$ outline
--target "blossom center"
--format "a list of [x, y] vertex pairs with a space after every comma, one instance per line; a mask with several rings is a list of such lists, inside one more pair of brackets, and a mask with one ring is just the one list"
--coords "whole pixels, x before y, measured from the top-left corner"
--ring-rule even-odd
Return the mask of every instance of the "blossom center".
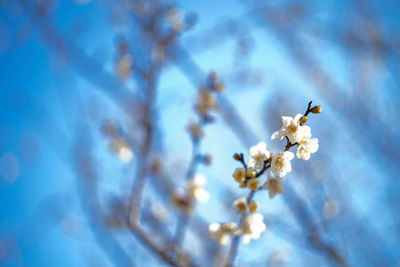
[[264, 155], [262, 152], [257, 153], [254, 157], [254, 160], [259, 161], [263, 161], [265, 156]]
[[293, 133], [297, 131], [298, 127], [298, 125], [293, 121], [292, 120], [288, 128], [291, 133]]
[[276, 165], [280, 168], [283, 168], [285, 164], [285, 161], [283, 157], [281, 156], [279, 156], [276, 161]]

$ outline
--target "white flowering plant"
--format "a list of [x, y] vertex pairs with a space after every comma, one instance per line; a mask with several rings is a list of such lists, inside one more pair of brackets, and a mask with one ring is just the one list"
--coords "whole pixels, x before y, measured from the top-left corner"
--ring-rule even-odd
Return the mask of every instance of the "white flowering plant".
[[[226, 266], [231, 266], [239, 248], [238, 244], [240, 240], [247, 245], [251, 240], [260, 238], [261, 234], [266, 230], [266, 226], [263, 220], [263, 215], [257, 212], [259, 204], [253, 200], [257, 191], [268, 191], [270, 200], [274, 198], [278, 195], [284, 195], [284, 183], [286, 175], [292, 171], [291, 159], [294, 159], [294, 153], [288, 151], [293, 147], [297, 147], [296, 157], [305, 160], [309, 160], [310, 156], [318, 150], [318, 138], [311, 138], [311, 128], [306, 125], [310, 113], [317, 114], [322, 112], [321, 106], [316, 106], [312, 107], [312, 101], [310, 101], [304, 114], [298, 114], [293, 117], [287, 116], [282, 116], [282, 128], [272, 134], [271, 140], [279, 140], [286, 139], [286, 145], [283, 151], [272, 153], [268, 150], [265, 142], [260, 142], [249, 148], [248, 153], [249, 158], [246, 164], [243, 153], [233, 155], [234, 159], [240, 162], [242, 166], [235, 169], [232, 175], [235, 181], [239, 183], [239, 188], [248, 188], [250, 191], [247, 197], [241, 197], [234, 201], [233, 206], [241, 217], [238, 224], [232, 222], [224, 223], [214, 223], [210, 225], [209, 230], [212, 238], [220, 245], [228, 245], [231, 239], [231, 246], [226, 261]], [[267, 180], [260, 186], [263, 175], [268, 171]]]

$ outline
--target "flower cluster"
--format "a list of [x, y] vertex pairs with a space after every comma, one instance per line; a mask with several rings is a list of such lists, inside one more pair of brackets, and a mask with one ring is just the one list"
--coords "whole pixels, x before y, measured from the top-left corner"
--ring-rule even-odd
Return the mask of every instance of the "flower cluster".
[[231, 236], [236, 234], [237, 230], [237, 225], [234, 223], [223, 223], [225, 224], [217, 223], [212, 223], [211, 225], [210, 223], [208, 230], [210, 234], [212, 239], [216, 241], [218, 244], [223, 246], [228, 244], [231, 238]]
[[208, 82], [206, 87], [201, 87], [199, 91], [195, 106], [194, 105], [195, 110], [202, 118], [206, 120], [210, 119], [209, 113], [210, 111], [218, 109], [218, 104], [216, 98], [217, 97], [216, 93], [222, 92], [224, 86], [222, 82], [218, 81], [217, 74], [213, 71], [208, 78]]
[[[283, 125], [280, 130], [273, 133], [271, 140], [281, 140], [285, 137], [289, 140], [290, 144], [297, 144], [298, 146], [296, 156], [307, 161], [310, 157], [311, 153], [315, 153], [318, 149], [318, 138], [311, 138], [311, 127], [302, 125], [308, 120], [302, 118], [308, 118], [301, 114], [297, 114], [294, 118], [287, 116], [283, 116], [282, 121]], [[293, 155], [286, 154], [285, 158], [289, 157], [293, 158]], [[287, 173], [278, 176], [282, 177]], [[318, 112], [321, 112], [320, 107]], [[285, 152], [288, 153], [293, 153], [289, 152]]]
[[200, 151], [199, 144], [204, 136], [203, 128], [208, 124], [212, 123], [211, 111], [217, 109], [218, 105], [216, 101], [216, 93], [221, 92], [223, 88], [223, 82], [218, 81], [216, 73], [212, 72], [209, 76], [205, 87], [200, 87], [194, 108], [198, 117], [198, 122], [190, 122], [186, 129], [190, 134], [193, 146], [193, 157], [188, 169], [186, 178], [187, 184], [186, 190], [176, 190], [172, 196], [172, 200], [175, 207], [183, 211], [187, 214], [191, 213], [194, 207], [195, 201], [200, 201], [198, 202], [206, 201], [209, 197], [209, 193], [204, 188], [206, 184], [206, 178], [200, 174], [194, 174], [197, 164], [201, 163], [205, 165], [211, 164], [212, 159], [210, 155], [206, 154], [201, 154]]
[[253, 213], [255, 214], [250, 214], [246, 219], [243, 225], [242, 230], [243, 234], [242, 239], [243, 244], [248, 244], [251, 240], [252, 239], [257, 239], [262, 235], [260, 234], [266, 230], [266, 226], [263, 221], [263, 216], [259, 213]]
[[[292, 171], [291, 160], [294, 159], [294, 153], [289, 151], [291, 147], [297, 146], [296, 156], [301, 159], [308, 160], [312, 154], [318, 150], [318, 138], [311, 138], [311, 128], [305, 125], [308, 121], [307, 115], [311, 113], [317, 114], [321, 112], [322, 108], [318, 106], [311, 107], [312, 102], [310, 102], [304, 115], [298, 113], [295, 117], [285, 116], [282, 117], [282, 127], [271, 135], [271, 140], [281, 140], [285, 137], [287, 142], [284, 150], [273, 154], [268, 150], [265, 142], [261, 142], [251, 147], [248, 151], [248, 161], [246, 162], [243, 154], [234, 154], [234, 159], [240, 162], [243, 166], [235, 169], [232, 175], [235, 181], [239, 183], [239, 188], [249, 188], [250, 192], [247, 198], [241, 197], [234, 201], [233, 206], [237, 213], [242, 215], [239, 226], [232, 232], [223, 230], [222, 224], [211, 224], [209, 230], [211, 235], [220, 245], [224, 245], [228, 243], [230, 239], [229, 235], [233, 235], [235, 241], [241, 237], [243, 243], [248, 243], [253, 239], [258, 239], [262, 233], [266, 230], [262, 215], [257, 212], [259, 204], [252, 200], [256, 192], [260, 190], [265, 190], [269, 192], [270, 200], [279, 194], [283, 196], [285, 176]], [[269, 168], [267, 179], [261, 187], [260, 185], [260, 178]], [[235, 249], [235, 244], [232, 242], [232, 248]]]

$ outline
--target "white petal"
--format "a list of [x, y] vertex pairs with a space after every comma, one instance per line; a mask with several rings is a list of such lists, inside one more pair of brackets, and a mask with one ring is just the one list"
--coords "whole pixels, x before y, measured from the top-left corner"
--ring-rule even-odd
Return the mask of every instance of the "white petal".
[[194, 176], [193, 181], [193, 183], [194, 185], [199, 187], [203, 187], [207, 184], [207, 180], [205, 176], [202, 174], [198, 173]]
[[246, 234], [242, 236], [242, 243], [245, 244], [249, 244], [251, 240], [251, 236], [250, 234]]
[[294, 158], [294, 154], [292, 152], [288, 151], [284, 151], [283, 153], [283, 157], [288, 160], [292, 160]]
[[263, 152], [267, 150], [267, 146], [265, 142], [259, 142], [256, 146], [256, 148], [259, 152]]
[[302, 158], [301, 153], [302, 149], [301, 146], [298, 146], [298, 148], [296, 154], [297, 158]]
[[200, 189], [195, 190], [194, 195], [196, 200], [200, 202], [204, 202], [208, 200], [210, 196], [211, 195], [207, 192], [209, 191], [207, 191], [202, 188], [198, 188]]
[[293, 118], [289, 116], [282, 116], [282, 122], [285, 127], [288, 127], [291, 123], [293, 120]]
[[250, 158], [247, 164], [249, 168], [250, 167], [253, 167], [253, 169], [256, 164], [256, 161], [252, 158]]
[[311, 140], [310, 138], [309, 145], [309, 150], [311, 153], [315, 153], [318, 149], [319, 148], [318, 139], [316, 138], [312, 138]]
[[301, 129], [301, 135], [300, 137], [301, 139], [306, 138], [310, 138], [311, 136], [311, 128], [308, 126], [302, 126], [298, 127]]
[[209, 225], [208, 230], [210, 233], [215, 233], [220, 230], [221, 226], [219, 223], [213, 223]]

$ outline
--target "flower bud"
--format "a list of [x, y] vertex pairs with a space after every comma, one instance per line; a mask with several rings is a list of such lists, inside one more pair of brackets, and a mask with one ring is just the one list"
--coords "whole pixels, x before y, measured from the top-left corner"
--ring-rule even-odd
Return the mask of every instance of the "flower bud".
[[230, 232], [232, 233], [237, 229], [237, 225], [235, 223], [231, 222], [227, 223], [222, 224], [222, 230], [226, 232]]
[[259, 182], [261, 182], [257, 179], [255, 178], [251, 178], [253, 179], [249, 179], [247, 182], [247, 185], [249, 189], [254, 190], [252, 191], [258, 190]]
[[246, 188], [247, 187], [247, 183], [248, 182], [244, 181], [240, 183], [239, 187], [242, 188]]
[[240, 155], [237, 153], [236, 152], [233, 156], [234, 159], [238, 161], [241, 161], [241, 155]]
[[320, 105], [316, 105], [318, 106], [313, 106], [315, 107], [311, 108], [310, 112], [316, 114], [318, 114], [322, 112], [322, 107]]
[[300, 125], [303, 125], [307, 123], [308, 119], [306, 116], [304, 116], [300, 118]]
[[248, 206], [249, 206], [249, 209], [251, 213], [257, 212], [258, 210], [258, 203], [254, 201], [250, 202]]
[[232, 175], [236, 181], [240, 183], [243, 182], [244, 178], [246, 174], [246, 172], [244, 168], [236, 168], [233, 174]]
[[251, 178], [255, 176], [256, 174], [256, 170], [254, 168], [250, 167], [247, 169], [246, 176], [250, 178]]

